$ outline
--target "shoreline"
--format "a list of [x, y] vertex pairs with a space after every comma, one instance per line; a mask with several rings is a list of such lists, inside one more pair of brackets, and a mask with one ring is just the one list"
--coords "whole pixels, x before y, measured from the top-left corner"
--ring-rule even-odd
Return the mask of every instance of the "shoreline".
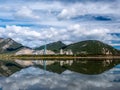
[[39, 60], [44, 59], [49, 59], [47, 60], [52, 59], [120, 59], [120, 56], [101, 56], [97, 57], [95, 56], [81, 57], [66, 57], [68, 56], [61, 57], [63, 56], [59, 57], [55, 56], [57, 57], [11, 57], [14, 59], [21, 59], [25, 60], [30, 59], [36, 60], [37, 58], [38, 60], [41, 59]]
[[52, 59], [52, 60], [56, 59], [60, 60], [61, 59], [65, 60], [64, 59], [72, 60], [70, 59], [120, 59], [120, 56], [111, 56], [113, 55], [109, 56], [111, 55], [107, 56], [102, 55], [98, 56], [93, 56], [95, 55], [91, 56], [71, 56], [67, 55], [61, 56], [57, 55], [59, 56], [56, 55], [50, 56], [51, 55], [47, 56], [49, 55], [44, 56], [40, 55], [42, 56], [38, 55], [25, 55], [21, 56], [9, 55], [0, 55], [0, 59], [17, 59], [30, 60], [28, 59], [32, 60], [31, 59], [35, 60], [48, 59], [46, 60]]

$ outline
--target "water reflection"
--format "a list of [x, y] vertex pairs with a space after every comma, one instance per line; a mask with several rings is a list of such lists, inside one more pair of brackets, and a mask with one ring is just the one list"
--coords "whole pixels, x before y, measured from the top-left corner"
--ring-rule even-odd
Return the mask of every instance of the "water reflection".
[[95, 74], [99, 74], [103, 73], [103, 72], [108, 70], [112, 68], [118, 64], [120, 64], [120, 61], [118, 60], [112, 60], [114, 59], [108, 60], [95, 60], [91, 59], [93, 60], [88, 59], [90, 60], [44, 60], [46, 61], [42, 60], [25, 60], [27, 61], [23, 60], [11, 60], [13, 61], [9, 60], [8, 61], [6, 60], [0, 60], [0, 76], [8, 76], [12, 74], [17, 71], [22, 70], [20, 69], [25, 68], [30, 66], [34, 66], [38, 67], [42, 69], [44, 69], [48, 71], [58, 73], [60, 74], [65, 71], [68, 70], [84, 74], [88, 74], [92, 75]]
[[[1, 60], [0, 63], [0, 70], [1, 70], [0, 74], [3, 76], [10, 76], [8, 77], [0, 77], [0, 88], [2, 87], [3, 90], [119, 90], [120, 88], [120, 61], [118, 60], [53, 60], [47, 60], [46, 63], [43, 62], [45, 61], [43, 60], [32, 60], [22, 61], [24, 60], [7, 61]], [[45, 64], [46, 64], [46, 71], [42, 68], [44, 68], [44, 64]], [[9, 70], [12, 73], [8, 73]], [[7, 71], [7, 75], [6, 73]]]
[[34, 65], [39, 67], [43, 69], [45, 69], [49, 71], [59, 73], [59, 74], [65, 71], [65, 70], [69, 70], [80, 73], [85, 74], [98, 74], [103, 73], [103, 72], [112, 68], [118, 64], [120, 63], [120, 61], [118, 60], [111, 60], [113, 59], [109, 60], [105, 59], [107, 60], [92, 60], [94, 59], [90, 60], [90, 59], [88, 60], [46, 60], [48, 61], [40, 60], [32, 60], [34, 61], [29, 60], [25, 61], [21, 60], [15, 60], [15, 62], [23, 66], [27, 66]]
[[22, 66], [18, 64], [13, 61], [0, 60], [0, 76], [8, 76], [16, 72], [17, 71], [21, 70], [23, 67]]

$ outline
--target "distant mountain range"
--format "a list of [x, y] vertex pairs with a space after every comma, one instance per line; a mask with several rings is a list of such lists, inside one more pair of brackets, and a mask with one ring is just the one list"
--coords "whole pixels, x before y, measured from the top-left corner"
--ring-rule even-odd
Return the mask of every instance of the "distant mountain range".
[[[67, 45], [66, 46], [63, 42], [59, 41], [47, 44], [47, 50], [50, 50], [56, 53], [60, 53], [60, 50], [67, 51], [67, 50], [71, 50], [73, 53], [74, 54], [85, 54], [100, 55], [105, 55], [103, 54], [107, 55], [105, 54], [110, 55], [118, 55], [120, 52], [120, 51], [107, 44], [104, 43], [96, 40], [85, 40], [87, 41], [83, 41], [74, 43]], [[9, 38], [6, 39], [0, 38], [0, 53], [15, 53], [23, 49], [23, 48], [27, 48], [28, 51], [28, 49], [32, 50], [31, 49], [27, 47], [22, 45], [23, 44], [18, 43], [15, 41]], [[36, 51], [44, 49], [44, 45], [39, 47], [38, 47], [34, 49]]]
[[[60, 41], [48, 44], [47, 45], [47, 49], [50, 50], [54, 51], [55, 52], [60, 52], [60, 49], [64, 50], [62, 51], [66, 51], [70, 50], [75, 54], [84, 54], [97, 55], [101, 55], [105, 54], [106, 56], [106, 54], [111, 55], [118, 55], [120, 52], [120, 51], [107, 44], [104, 43], [96, 40], [85, 40], [87, 41], [83, 41], [75, 43], [74, 43], [67, 45], [66, 45]], [[42, 49], [45, 47], [43, 46], [40, 47], [35, 49], [38, 50]]]
[[0, 53], [12, 53], [16, 52], [25, 47], [26, 46], [24, 46], [21, 44], [16, 42], [10, 38], [5, 39], [1, 38], [0, 39]]

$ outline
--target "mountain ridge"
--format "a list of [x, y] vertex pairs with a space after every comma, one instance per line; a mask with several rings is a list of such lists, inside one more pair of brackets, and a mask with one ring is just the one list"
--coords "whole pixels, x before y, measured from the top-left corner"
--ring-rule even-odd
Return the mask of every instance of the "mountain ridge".
[[97, 55], [102, 54], [106, 54], [115, 55], [119, 53], [119, 50], [118, 50], [111, 46], [107, 44], [97, 40], [84, 40], [86, 41], [82, 41], [70, 44], [62, 48], [64, 50], [71, 49], [72, 50], [74, 54], [95, 54], [93, 55], [99, 54]]
[[13, 53], [25, 47], [26, 46], [24, 46], [21, 44], [17, 42], [10, 38], [7, 38], [3, 39], [5, 38], [0, 38], [0, 51], [1, 55], [3, 53]]
[[[60, 51], [62, 48], [63, 52], [72, 51], [73, 54], [79, 54], [94, 55], [119, 55], [120, 51], [107, 44], [97, 40], [84, 40], [86, 41], [82, 41], [74, 43], [67, 45], [66, 45], [61, 41], [60, 41], [49, 43], [46, 45], [47, 49], [47, 50], [51, 50], [52, 51], [56, 53], [54, 54], [61, 54]], [[0, 39], [0, 54], [9, 53], [15, 53], [25, 48], [28, 48], [28, 49], [37, 51], [42, 50], [44, 49], [44, 45], [38, 47], [34, 49], [32, 49], [28, 47], [24, 46], [21, 44], [15, 41], [10, 38], [5, 38], [7, 39], [1, 38]], [[65, 54], [67, 53], [62, 53]]]
[[[47, 48], [46, 46], [47, 50], [55, 51], [54, 52], [58, 53], [61, 48], [65, 46], [67, 46], [61, 41], [56, 41], [58, 42], [54, 42], [47, 44], [46, 43]], [[44, 46], [43, 44], [42, 46], [35, 48], [35, 50], [40, 50], [44, 49], [45, 44]]]

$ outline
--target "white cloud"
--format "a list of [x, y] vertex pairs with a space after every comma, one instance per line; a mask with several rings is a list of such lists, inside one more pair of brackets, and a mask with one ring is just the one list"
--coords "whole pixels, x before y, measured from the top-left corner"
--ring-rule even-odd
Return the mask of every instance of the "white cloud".
[[40, 36], [41, 38], [41, 34], [33, 30], [28, 27], [22, 27], [14, 25], [12, 26], [7, 26], [4, 28], [0, 28], [0, 33], [1, 31], [0, 37], [5, 37], [9, 38], [7, 37], [14, 39], [16, 41], [25, 45], [27, 45], [27, 44], [29, 40], [33, 40], [34, 42], [34, 40], [39, 38]]
[[120, 44], [118, 43], [116, 44], [111, 44], [109, 45], [116, 46], [120, 46]]
[[54, 28], [52, 27], [48, 29], [43, 29], [39, 30], [39, 32], [32, 29], [33, 28], [26, 27], [22, 27], [14, 25], [12, 26], [7, 26], [4, 28], [0, 28], [0, 36], [3, 37], [9, 37], [20, 43], [24, 44], [22, 45], [32, 46], [30, 47], [37, 46], [41, 45], [45, 43], [46, 40], [48, 42], [46, 43], [57, 41], [64, 41], [66, 43], [70, 42], [74, 42], [86, 40], [92, 39], [90, 40], [99, 40], [107, 43], [107, 40], [111, 40], [119, 37], [114, 37], [111, 35], [107, 33], [111, 32], [111, 30], [104, 28], [92, 28], [94, 29], [87, 28], [78, 24], [74, 24], [76, 25], [71, 25], [71, 26], [65, 29], [59, 29], [58, 31], [58, 28]]
[[8, 6], [5, 6], [1, 5], [0, 8], [0, 10], [6, 11], [10, 11], [12, 9]]
[[[88, 2], [89, 3], [81, 3], [71, 4], [67, 6], [63, 9], [61, 11], [58, 15], [58, 18], [65, 19], [70, 19], [70, 18], [82, 15], [87, 15], [85, 14], [92, 15], [120, 15], [119, 13], [120, 11], [119, 6], [114, 6], [113, 7], [114, 3], [99, 3], [101, 2], [97, 3], [99, 2], [95, 3], [96, 2], [92, 3]], [[102, 4], [102, 8], [101, 6]]]
[[21, 18], [25, 19], [29, 18], [27, 19], [40, 19], [40, 17], [39, 16], [34, 14], [33, 10], [28, 7], [24, 6], [18, 10], [15, 15], [17, 18]]

